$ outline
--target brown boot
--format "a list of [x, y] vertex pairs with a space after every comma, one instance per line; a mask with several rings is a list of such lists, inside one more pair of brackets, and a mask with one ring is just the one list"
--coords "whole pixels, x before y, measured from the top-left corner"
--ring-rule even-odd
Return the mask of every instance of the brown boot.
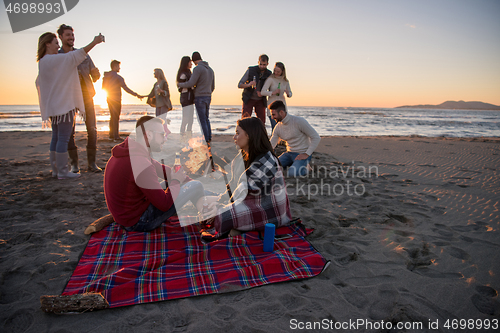
[[71, 172], [75, 173], [79, 173], [80, 172], [78, 160], [78, 153], [77, 149], [73, 149], [69, 150], [68, 148], [68, 154], [70, 162], [71, 168]]
[[102, 169], [96, 165], [95, 160], [96, 162], [96, 149], [94, 148], [87, 148], [88, 169], [88, 171], [90, 171], [96, 173], [102, 172]]

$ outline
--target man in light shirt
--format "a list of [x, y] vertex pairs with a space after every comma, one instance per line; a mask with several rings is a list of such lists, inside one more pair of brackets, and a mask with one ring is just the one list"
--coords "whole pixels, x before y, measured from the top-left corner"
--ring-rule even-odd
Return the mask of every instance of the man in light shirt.
[[269, 106], [273, 119], [277, 121], [277, 124], [273, 131], [270, 141], [273, 148], [277, 145], [280, 139], [284, 140], [287, 145], [287, 151], [278, 157], [284, 168], [288, 167], [287, 177], [305, 176], [307, 173], [307, 167], [311, 160], [312, 154], [317, 147], [321, 139], [319, 135], [309, 123], [304, 118], [288, 114], [285, 105], [282, 101], [275, 101]]

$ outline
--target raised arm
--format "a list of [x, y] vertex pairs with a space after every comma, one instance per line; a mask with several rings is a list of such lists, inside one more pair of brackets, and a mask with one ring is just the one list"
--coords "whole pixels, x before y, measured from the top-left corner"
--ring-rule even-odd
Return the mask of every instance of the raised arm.
[[92, 50], [94, 46], [103, 42], [104, 42], [104, 36], [100, 34], [97, 36], [95, 36], [93, 41], [89, 44], [83, 48], [86, 53], [89, 53], [91, 49]]

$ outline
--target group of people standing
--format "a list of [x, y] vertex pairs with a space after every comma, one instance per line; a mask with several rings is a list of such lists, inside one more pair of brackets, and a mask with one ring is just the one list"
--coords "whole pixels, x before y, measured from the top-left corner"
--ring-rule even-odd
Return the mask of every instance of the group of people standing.
[[273, 73], [268, 69], [269, 59], [267, 55], [263, 54], [259, 56], [258, 65], [249, 67], [245, 73], [239, 81], [238, 88], [243, 89], [242, 99], [243, 101], [242, 114], [242, 118], [251, 116], [254, 110], [256, 115], [265, 125], [266, 119], [266, 109], [268, 110], [267, 115], [270, 121], [272, 130], [276, 124], [269, 111], [269, 107], [275, 100], [281, 100], [286, 106], [285, 93], [289, 98], [293, 95], [286, 74], [285, 65], [281, 62], [276, 62]]
[[[209, 110], [211, 102], [211, 95], [215, 88], [215, 79], [214, 72], [205, 60], [204, 62], [199, 52], [193, 52], [192, 57], [184, 56], [181, 60], [177, 76], [177, 84], [180, 94], [180, 100], [182, 107], [182, 122], [180, 130], [181, 135], [187, 138], [191, 138], [194, 112], [194, 106], [195, 106], [202, 131], [208, 143], [211, 139], [211, 128], [209, 118]], [[121, 141], [118, 130], [121, 107], [121, 89], [140, 99], [147, 98], [147, 102], [150, 106], [155, 107], [157, 117], [173, 109], [171, 103], [169, 86], [162, 69], [158, 68], [154, 69], [154, 76], [156, 80], [151, 91], [148, 95], [141, 95], [133, 91], [127, 87], [124, 80], [118, 73], [120, 69], [120, 62], [113, 60], [111, 63], [111, 71], [105, 73], [103, 80], [103, 89], [107, 91], [107, 98], [110, 115], [110, 128], [109, 137], [117, 142]], [[195, 69], [191, 72], [192, 62], [196, 65]]]

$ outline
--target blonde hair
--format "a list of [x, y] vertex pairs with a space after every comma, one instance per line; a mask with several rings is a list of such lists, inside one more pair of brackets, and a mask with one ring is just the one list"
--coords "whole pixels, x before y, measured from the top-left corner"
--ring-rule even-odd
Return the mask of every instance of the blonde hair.
[[58, 38], [55, 34], [50, 32], [46, 32], [40, 36], [38, 42], [37, 61], [38, 61], [44, 57], [47, 51], [47, 47], [46, 44], [52, 42], [54, 38]]
[[[281, 62], [276, 62], [275, 67], [277, 67], [281, 69], [282, 70], [282, 74], [281, 76], [283, 77], [284, 81], [288, 82], [288, 80], [286, 76], [286, 72], [284, 64]], [[273, 72], [272, 76], [275, 77], [276, 77], [276, 74], [275, 76]]]
[[155, 68], [154, 70], [156, 74], [157, 72], [157, 77], [161, 79], [159, 80], [163, 80], [166, 81], [166, 79], [163, 70], [159, 68]]

